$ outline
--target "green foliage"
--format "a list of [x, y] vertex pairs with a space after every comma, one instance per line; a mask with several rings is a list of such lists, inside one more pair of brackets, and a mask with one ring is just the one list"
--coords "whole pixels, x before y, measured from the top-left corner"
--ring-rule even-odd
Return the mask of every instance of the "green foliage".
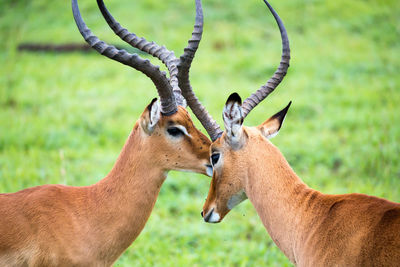
[[[246, 119], [245, 125], [257, 125], [293, 99], [293, 104], [280, 135], [272, 141], [283, 151], [296, 172], [312, 187], [326, 193], [361, 192], [400, 202], [400, 111], [400, 83], [399, 0], [379, 0], [329, 1], [315, 0], [299, 1], [289, 0], [271, 2], [285, 22], [290, 37], [292, 52], [291, 68], [283, 84]], [[87, 185], [96, 182], [110, 170], [133, 124], [156, 92], [148, 78], [135, 71], [96, 54], [19, 53], [16, 48], [20, 42], [82, 42], [71, 14], [70, 1], [16, 1], [0, 0], [0, 33], [3, 37], [0, 48], [0, 192], [13, 192], [28, 187], [48, 183], [58, 183], [70, 185]], [[232, 211], [220, 225], [204, 224], [199, 214], [208, 190], [209, 178], [200, 175], [172, 172], [163, 187], [151, 218], [140, 236], [115, 265], [124, 266], [289, 266], [289, 262], [270, 239], [249, 200]], [[221, 113], [226, 97], [235, 90], [245, 98], [268, 79], [277, 66], [280, 56], [280, 37], [274, 20], [261, 1], [204, 0], [205, 34], [191, 71], [191, 79], [197, 94], [213, 116], [221, 122]], [[190, 35], [194, 19], [194, 1], [173, 0], [167, 1], [134, 1], [122, 0], [108, 3], [110, 11], [125, 26], [139, 35], [166, 45], [180, 55]], [[108, 28], [97, 9], [95, 1], [80, 0], [80, 6], [87, 23], [98, 36], [109, 42], [124, 45]]]

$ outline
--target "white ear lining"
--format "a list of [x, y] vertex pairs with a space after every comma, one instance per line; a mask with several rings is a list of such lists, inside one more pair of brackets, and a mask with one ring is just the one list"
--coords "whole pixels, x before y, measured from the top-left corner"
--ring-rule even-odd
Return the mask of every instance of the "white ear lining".
[[236, 143], [240, 141], [241, 135], [243, 119], [243, 114], [241, 105], [237, 102], [228, 102], [225, 106], [223, 112], [223, 118], [226, 132], [229, 139], [230, 139], [232, 143]]
[[264, 136], [268, 139], [270, 139], [276, 136], [279, 132], [279, 131], [280, 130], [276, 131], [275, 132], [271, 134], [268, 132], [268, 134], [264, 134]]
[[[262, 134], [268, 139], [270, 139], [276, 136], [279, 132], [283, 124], [286, 117], [286, 113], [283, 118], [278, 127], [268, 127], [268, 125], [265, 125], [265, 126], [261, 128]], [[279, 129], [276, 129], [277, 128]]]
[[151, 108], [150, 115], [150, 120], [148, 126], [149, 133], [153, 131], [155, 126], [158, 122], [161, 116], [160, 107], [160, 103], [158, 100], [154, 102]]

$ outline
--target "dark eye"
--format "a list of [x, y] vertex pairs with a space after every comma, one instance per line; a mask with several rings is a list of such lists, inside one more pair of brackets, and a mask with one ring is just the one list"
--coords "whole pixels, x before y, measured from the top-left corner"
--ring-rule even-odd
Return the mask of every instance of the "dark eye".
[[220, 154], [218, 153], [214, 153], [216, 154], [212, 154], [211, 157], [211, 161], [212, 165], [215, 165], [218, 161], [220, 157]]
[[176, 137], [180, 136], [184, 134], [179, 128], [175, 127], [171, 127], [167, 129], [168, 134], [170, 134], [172, 136]]

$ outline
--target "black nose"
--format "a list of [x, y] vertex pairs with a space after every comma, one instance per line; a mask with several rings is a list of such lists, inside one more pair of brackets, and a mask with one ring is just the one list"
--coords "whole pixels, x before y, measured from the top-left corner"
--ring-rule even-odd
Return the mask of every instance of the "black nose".
[[203, 218], [203, 211], [201, 211], [201, 215]]

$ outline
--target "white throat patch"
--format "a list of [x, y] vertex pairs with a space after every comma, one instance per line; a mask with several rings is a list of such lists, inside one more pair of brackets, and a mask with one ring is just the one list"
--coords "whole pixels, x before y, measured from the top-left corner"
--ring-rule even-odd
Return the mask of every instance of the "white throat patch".
[[234, 207], [243, 201], [247, 199], [247, 196], [244, 190], [240, 190], [240, 191], [233, 195], [228, 201], [227, 206], [229, 210], [233, 209]]
[[212, 177], [213, 175], [213, 168], [211, 166], [207, 166], [206, 168], [206, 172], [209, 177]]

